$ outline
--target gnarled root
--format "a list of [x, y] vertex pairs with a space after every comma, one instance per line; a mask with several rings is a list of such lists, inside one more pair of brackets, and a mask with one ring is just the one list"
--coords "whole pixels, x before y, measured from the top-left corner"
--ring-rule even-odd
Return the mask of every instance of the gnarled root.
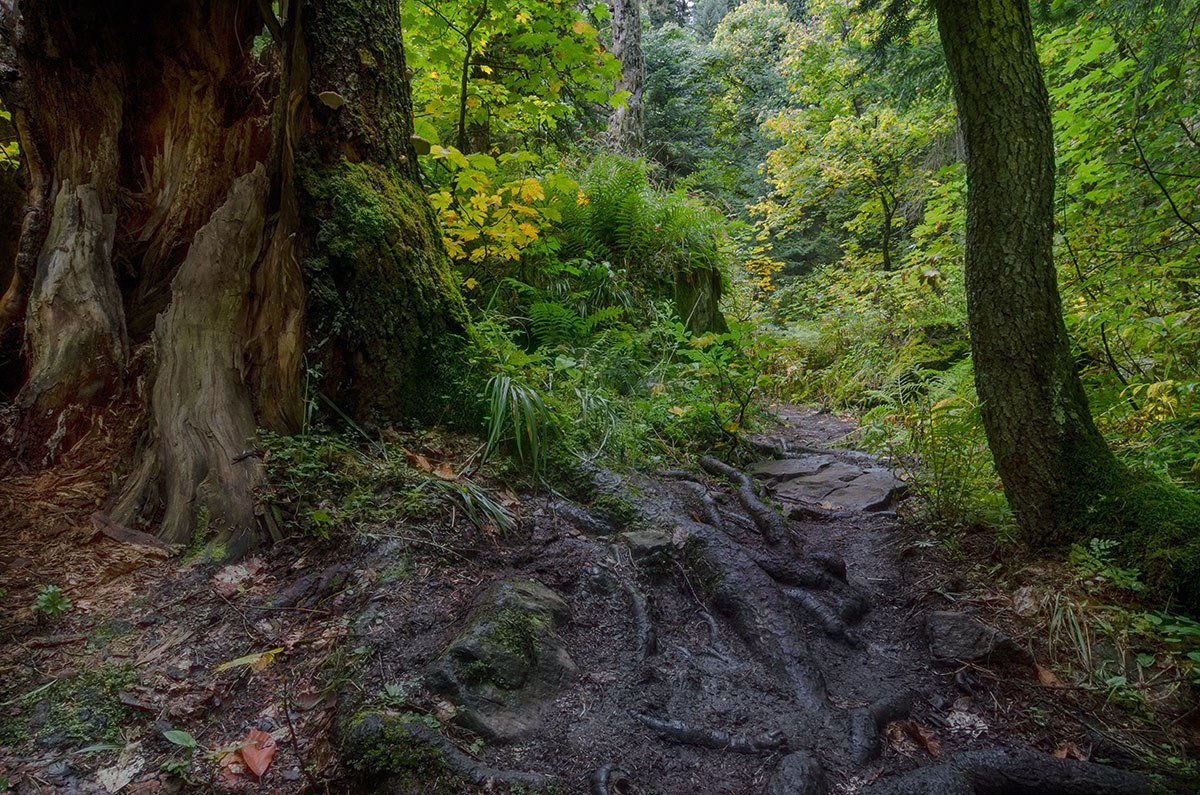
[[942, 764], [930, 765], [878, 783], [866, 790], [866, 795], [926, 795], [931, 792], [940, 795], [1000, 795], [1028, 793], [1040, 793], [1044, 795], [1147, 795], [1155, 791], [1149, 778], [1141, 774], [1092, 763], [1059, 759], [1029, 750], [990, 749], [962, 754]]
[[593, 772], [589, 779], [589, 795], [636, 795], [640, 790], [634, 783], [631, 777], [611, 763], [604, 765]]
[[882, 750], [881, 737], [884, 729], [888, 723], [904, 718], [911, 712], [913, 704], [913, 694], [906, 692], [902, 692], [876, 701], [867, 707], [856, 710], [852, 715], [851, 740], [856, 760], [859, 764], [864, 764], [878, 758]]
[[710, 474], [727, 478], [736, 484], [738, 500], [757, 525], [766, 540], [773, 545], [779, 544], [788, 537], [788, 528], [783, 517], [759, 498], [754, 490], [752, 478], [744, 473], [712, 457], [704, 456], [699, 459], [700, 466]]
[[665, 719], [638, 712], [635, 717], [642, 724], [675, 742], [718, 750], [725, 750], [747, 754], [753, 754], [776, 751], [786, 748], [787, 740], [781, 731], [773, 730], [754, 735], [734, 735], [718, 730], [694, 727], [678, 720]]

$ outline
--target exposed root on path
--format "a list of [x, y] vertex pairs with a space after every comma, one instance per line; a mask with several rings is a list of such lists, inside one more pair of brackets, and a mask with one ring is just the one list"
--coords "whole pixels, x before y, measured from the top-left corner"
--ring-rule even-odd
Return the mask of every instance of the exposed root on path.
[[851, 733], [851, 741], [855, 758], [858, 764], [865, 764], [878, 758], [881, 752], [883, 732], [888, 723], [907, 717], [913, 709], [913, 694], [902, 692], [881, 699], [866, 707], [855, 711], [852, 716]]
[[724, 750], [746, 754], [755, 754], [781, 750], [787, 748], [787, 739], [781, 731], [773, 730], [754, 735], [745, 735], [733, 734], [718, 730], [691, 726], [679, 720], [665, 719], [639, 712], [635, 717], [639, 722], [674, 742], [718, 750]]
[[761, 500], [755, 492], [753, 482], [750, 476], [712, 457], [704, 456], [699, 459], [700, 466], [711, 474], [727, 478], [737, 484], [736, 494], [739, 501], [763, 534], [764, 538], [772, 545], [781, 544], [788, 536], [788, 530], [785, 521], [781, 515]]
[[867, 790], [865, 795], [1012, 795], [1148, 795], [1156, 790], [1149, 778], [1144, 775], [1093, 763], [1065, 760], [1023, 749], [989, 749], [962, 754], [943, 764], [927, 766], [879, 783]]
[[640, 790], [628, 775], [613, 764], [609, 763], [597, 769], [589, 778], [589, 795], [636, 795]]

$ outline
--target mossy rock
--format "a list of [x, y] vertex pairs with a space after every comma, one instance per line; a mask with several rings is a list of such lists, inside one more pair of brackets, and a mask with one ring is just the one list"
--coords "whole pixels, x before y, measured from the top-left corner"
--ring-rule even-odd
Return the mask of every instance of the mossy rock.
[[569, 607], [556, 593], [535, 580], [515, 579], [496, 583], [481, 596], [465, 627], [435, 663], [428, 677], [428, 685], [462, 707], [458, 719], [461, 724], [495, 741], [513, 740], [526, 735], [540, 724], [540, 705], [575, 675], [576, 666], [554, 631], [569, 619]]

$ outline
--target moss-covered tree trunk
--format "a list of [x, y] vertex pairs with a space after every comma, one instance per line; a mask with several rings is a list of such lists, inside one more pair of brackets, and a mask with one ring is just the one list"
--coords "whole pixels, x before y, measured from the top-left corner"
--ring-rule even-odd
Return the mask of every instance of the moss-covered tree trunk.
[[1095, 427], [1075, 364], [1062, 313], [1053, 255], [1054, 146], [1048, 97], [1034, 43], [1029, 5], [1025, 0], [935, 0], [940, 32], [953, 83], [965, 144], [968, 172], [968, 209], [966, 268], [968, 310], [976, 383], [988, 440], [1010, 503], [1027, 540], [1037, 546], [1061, 544], [1089, 533], [1104, 536], [1125, 535], [1129, 557], [1140, 560], [1156, 582], [1169, 582], [1192, 603], [1200, 603], [1200, 543], [1200, 501], [1157, 481], [1131, 473], [1118, 462]]
[[292, 431], [301, 423], [305, 357], [325, 366], [327, 393], [352, 413], [402, 414], [423, 351], [458, 319], [458, 302], [429, 209], [415, 184], [409, 99], [397, 4], [378, 0], [291, 0], [277, 4], [231, 0], [23, 0], [4, 16], [0, 54], [8, 61], [0, 91], [19, 132], [28, 197], [6, 312], [23, 337], [19, 432], [8, 433], [28, 459], [48, 461], [112, 399], [129, 408], [143, 431], [130, 476], [116, 489], [110, 511], [119, 523], [150, 525], [171, 542], [188, 540], [201, 517], [232, 553], [256, 542], [264, 531], [255, 500], [264, 476], [255, 441], [257, 426]]

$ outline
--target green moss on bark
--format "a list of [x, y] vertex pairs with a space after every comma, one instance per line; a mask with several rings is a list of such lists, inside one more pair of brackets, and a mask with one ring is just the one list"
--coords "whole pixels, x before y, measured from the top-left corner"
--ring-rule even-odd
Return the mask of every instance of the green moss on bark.
[[301, 160], [298, 176], [306, 210], [304, 223], [311, 245], [303, 266], [309, 290], [309, 331], [327, 390], [358, 416], [391, 419], [416, 416], [424, 420], [430, 412], [430, 397], [446, 392], [437, 385], [446, 378], [441, 369], [454, 357], [446, 352], [466, 325], [466, 312], [442, 245], [433, 213], [417, 185], [379, 165], [341, 160], [329, 166], [312, 156]]

